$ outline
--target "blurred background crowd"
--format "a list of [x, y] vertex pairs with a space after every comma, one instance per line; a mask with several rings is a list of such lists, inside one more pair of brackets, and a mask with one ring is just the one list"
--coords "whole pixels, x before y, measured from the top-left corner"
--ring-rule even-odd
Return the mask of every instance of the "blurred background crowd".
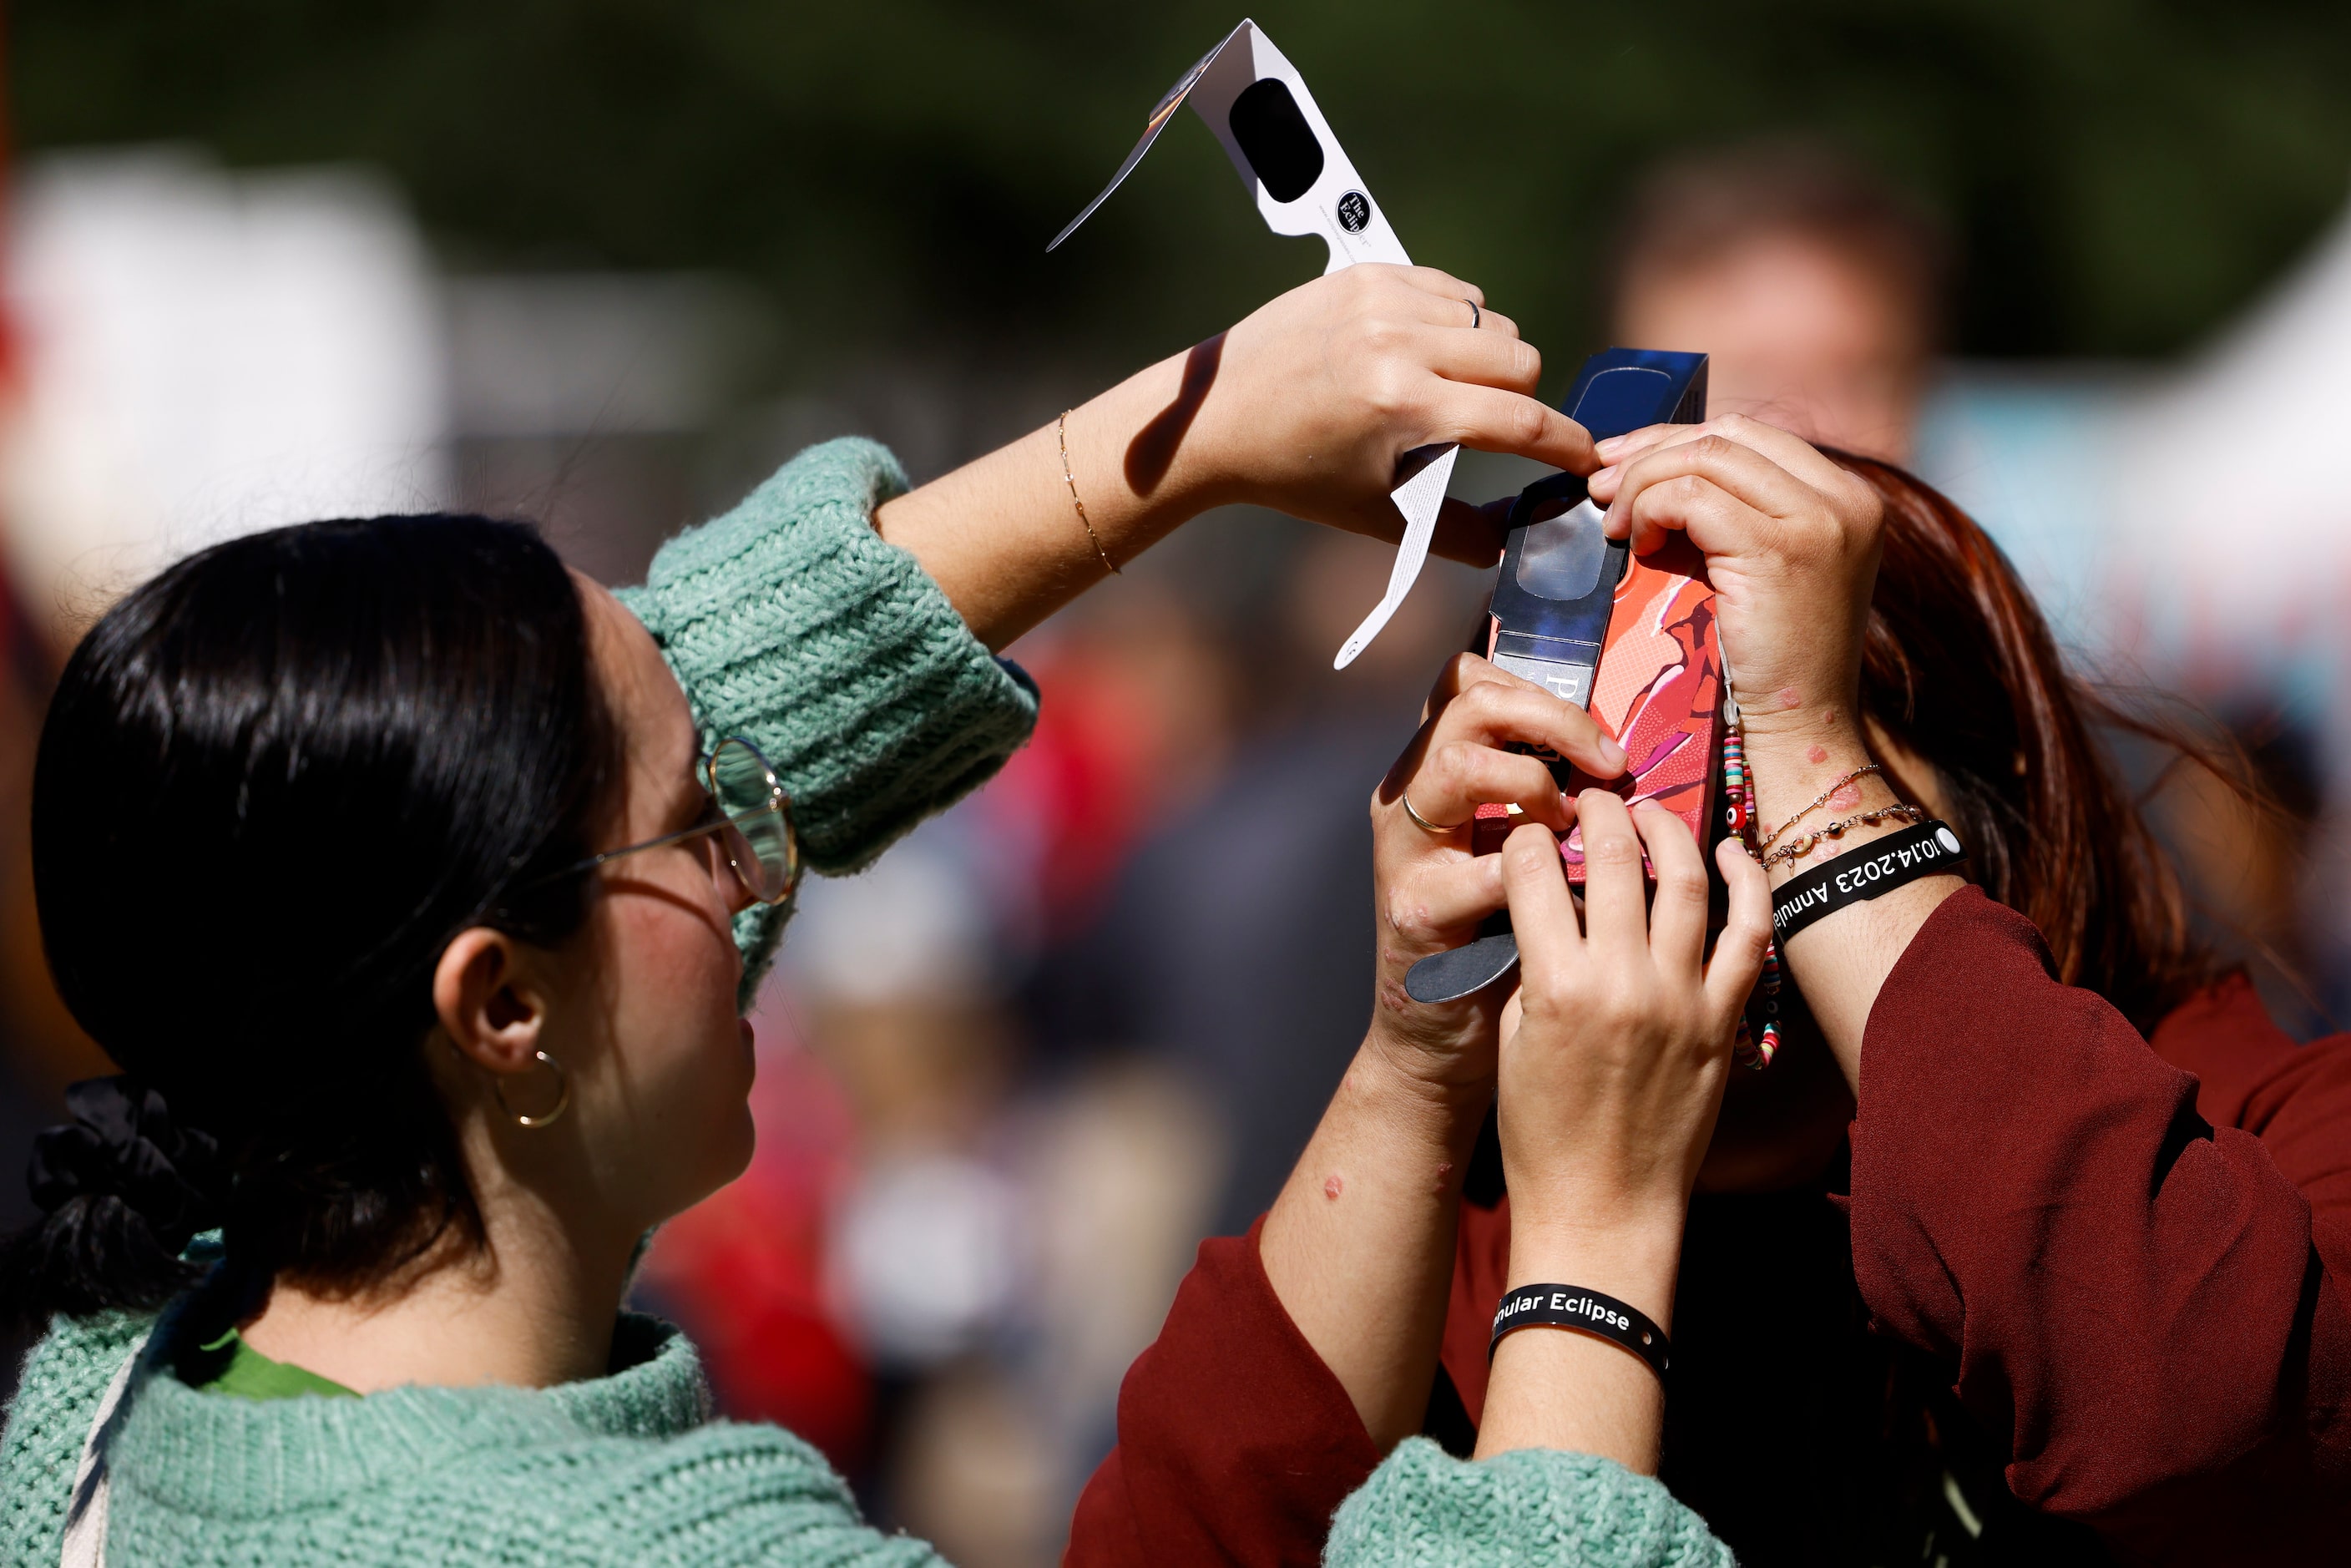
[[[801, 444], [852, 432], [886, 440], [919, 481], [1040, 423], [1114, 376], [1206, 336], [1322, 266], [1321, 246], [1267, 235], [1207, 131], [1185, 116], [1115, 200], [1050, 258], [1042, 244], [1100, 185], [1168, 82], [1239, 18], [1204, 4], [542, 0], [321, 7], [287, 0], [38, 0], [9, 10], [0, 371], [0, 1174], [13, 1172], [68, 1080], [105, 1069], [46, 986], [23, 848], [32, 741], [57, 661], [110, 597], [168, 559], [233, 532], [319, 516], [454, 508], [536, 517], [579, 566], [632, 581], [664, 536], [723, 508]], [[1550, 388], [1607, 342], [1710, 351], [1714, 402], [1916, 467], [1983, 520], [2047, 606], [2081, 673], [2234, 739], [2263, 799], [2126, 747], [2213, 930], [2249, 964], [2280, 1022], [2307, 1037], [2351, 1017], [2351, 490], [2339, 478], [2351, 413], [2351, 11], [2288, 0], [1621, 5], [1264, 3], [1257, 17], [1301, 69], [1415, 256], [1477, 280], [1546, 352]], [[1335, 675], [1329, 657], [1384, 582], [1388, 549], [1238, 510], [1207, 519], [1013, 649], [1047, 694], [1038, 738], [995, 782], [856, 880], [816, 885], [758, 1009], [759, 1154], [747, 1176], [658, 1237], [639, 1294], [700, 1340], [726, 1413], [788, 1423], [856, 1477], [871, 1508], [978, 1568], [1050, 1563], [1079, 1485], [1112, 1439], [1118, 1377], [1155, 1329], [1200, 1236], [1239, 1228], [1270, 1198], [1362, 1033], [1372, 975], [1367, 797], [1482, 601], [1483, 574], [1437, 564], [1364, 660]], [[120, 890], [125, 918], [158, 934], [203, 909], [159, 844], [151, 883]], [[1533, 476], [1511, 461], [1464, 457], [1455, 493], [1488, 500]]]

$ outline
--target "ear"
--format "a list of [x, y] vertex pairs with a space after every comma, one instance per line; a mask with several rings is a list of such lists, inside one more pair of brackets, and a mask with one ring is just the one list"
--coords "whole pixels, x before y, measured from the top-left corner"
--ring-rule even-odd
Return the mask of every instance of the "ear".
[[434, 975], [433, 998], [438, 1024], [461, 1056], [490, 1073], [507, 1074], [522, 1072], [534, 1065], [547, 1019], [549, 997], [530, 953], [511, 936], [489, 927], [469, 927], [452, 940], [440, 957]]

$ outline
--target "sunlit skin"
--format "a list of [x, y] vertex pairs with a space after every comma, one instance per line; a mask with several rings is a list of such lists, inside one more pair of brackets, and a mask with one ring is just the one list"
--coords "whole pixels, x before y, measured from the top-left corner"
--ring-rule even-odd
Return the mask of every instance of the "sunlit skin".
[[[1607, 465], [1591, 476], [1593, 495], [1610, 505], [1606, 530], [1642, 549], [1670, 532], [1682, 532], [1708, 553], [1727, 650], [1746, 690], [1771, 695], [1743, 706], [1746, 748], [1760, 823], [1773, 827], [1873, 759], [1886, 771], [1859, 778], [1857, 804], [1868, 809], [1907, 800], [1941, 815], [1949, 801], [1931, 768], [1859, 713], [1860, 650], [1882, 531], [1882, 503], [1852, 475], [1787, 433], [1732, 413], [1697, 426], [1656, 426], [1599, 444]], [[1834, 914], [1792, 939], [1782, 956], [1829, 1050], [1814, 1051], [1805, 1031], [1792, 1030], [1781, 1060], [1759, 1078], [1744, 1074], [1725, 1113], [1701, 1185], [1711, 1188], [1782, 1186], [1816, 1176], [1845, 1125], [1870, 1005], [1910, 935], [1961, 880], [1938, 874]], [[1899, 829], [1896, 823], [1854, 826], [1840, 841], [1845, 850]], [[1802, 869], [1783, 862], [1770, 873], [1776, 885]]]
[[[742, 963], [730, 934], [731, 916], [748, 901], [708, 835], [626, 857], [600, 869], [584, 927], [556, 948], [540, 948], [485, 926], [463, 931], [444, 952], [433, 986], [438, 1023], [420, 1047], [456, 1127], [490, 1247], [469, 1253], [455, 1237], [417, 1268], [359, 1298], [324, 1298], [283, 1281], [245, 1334], [256, 1350], [366, 1393], [409, 1384], [549, 1385], [607, 1371], [614, 1317], [634, 1248], [645, 1231], [740, 1175], [753, 1152], [751, 1030], [736, 1008]], [[580, 578], [594, 666], [626, 749], [616, 806], [598, 841], [608, 848], [644, 841], [694, 824], [705, 804], [694, 770], [699, 745], [685, 698], [646, 631], [604, 590]], [[570, 1105], [550, 1126], [522, 1128], [496, 1103], [495, 1085], [526, 1115], [552, 1107], [557, 1082], [535, 1054], [543, 1051], [563, 1065]]]
[[[1840, 1149], [1854, 1113], [1854, 1097], [1841, 1069], [1816, 1029], [1800, 1020], [1785, 1030], [1782, 1048], [1768, 1070], [1730, 1074], [1720, 1114], [1696, 1186], [1701, 1193], [1755, 1192], [1782, 1189], [1817, 1178]], [[1887, 772], [1897, 798], [1920, 805], [1938, 820], [1949, 817], [1948, 794], [1937, 769], [1866, 716], [1862, 726], [1871, 758]], [[1856, 783], [1837, 790], [1827, 804], [1832, 811], [1848, 811], [1863, 804], [1864, 791]], [[1806, 758], [1816, 765], [1828, 762], [1826, 750], [1813, 746]]]
[[[603, 867], [587, 927], [551, 952], [483, 929], [460, 933], [441, 957], [432, 990], [438, 1026], [418, 1045], [457, 1130], [488, 1244], [475, 1249], [453, 1232], [434, 1253], [350, 1299], [326, 1299], [285, 1280], [246, 1329], [254, 1348], [364, 1392], [408, 1384], [548, 1385], [603, 1374], [630, 1261], [644, 1230], [738, 1174], [751, 1154], [749, 1038], [734, 1009], [740, 968], [727, 925], [741, 896], [704, 839]], [[1585, 472], [1596, 462], [1587, 433], [1534, 397], [1541, 360], [1474, 285], [1434, 269], [1363, 266], [1291, 289], [1217, 338], [1126, 379], [1056, 423], [876, 508], [875, 531], [913, 556], [979, 641], [998, 649], [1106, 575], [1098, 550], [1123, 563], [1204, 507], [1244, 500], [1357, 531], [1392, 536], [1401, 520], [1386, 499], [1399, 454], [1436, 441], [1509, 452]], [[628, 743], [626, 778], [599, 845], [633, 844], [689, 824], [701, 805], [690, 774], [696, 746], [686, 701], [646, 633], [601, 590], [582, 582], [597, 669]], [[1396, 1250], [1393, 1213], [1357, 1218], [1378, 1182], [1351, 1181], [1332, 1222], [1267, 1238], [1267, 1264], [1302, 1329], [1345, 1380], [1360, 1363], [1408, 1367], [1418, 1393], [1371, 1401], [1419, 1419], [1434, 1355], [1434, 1326], [1404, 1355], [1379, 1333], [1365, 1358], [1327, 1342], [1326, 1320], [1293, 1299], [1304, 1276], [1283, 1262], [1293, 1240], [1312, 1255], [1326, 1233], [1355, 1238], [1332, 1253], [1332, 1301], [1359, 1291]], [[1488, 561], [1499, 544], [1493, 517], [1448, 501], [1436, 548]], [[1442, 1136], [1412, 1155], [1416, 1220], [1433, 1234], [1452, 1211], [1425, 1171], [1467, 1155]], [[503, 1082], [516, 1111], [547, 1110], [558, 1088], [538, 1051], [563, 1063], [572, 1104], [550, 1127], [518, 1128], [491, 1092]], [[1414, 1324], [1441, 1323], [1444, 1277], [1417, 1254], [1403, 1270], [1427, 1286]], [[1069, 491], [1073, 480], [1087, 507], [1081, 527]], [[1391, 1071], [1382, 1091], [1419, 1092]]]

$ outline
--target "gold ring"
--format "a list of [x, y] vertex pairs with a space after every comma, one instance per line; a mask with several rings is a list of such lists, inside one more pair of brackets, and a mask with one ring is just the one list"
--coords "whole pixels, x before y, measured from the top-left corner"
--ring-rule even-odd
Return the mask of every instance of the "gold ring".
[[1405, 810], [1411, 820], [1424, 831], [1437, 836], [1446, 836], [1468, 824], [1467, 822], [1447, 826], [1435, 823], [1423, 817], [1411, 803], [1407, 792], [1399, 795]]

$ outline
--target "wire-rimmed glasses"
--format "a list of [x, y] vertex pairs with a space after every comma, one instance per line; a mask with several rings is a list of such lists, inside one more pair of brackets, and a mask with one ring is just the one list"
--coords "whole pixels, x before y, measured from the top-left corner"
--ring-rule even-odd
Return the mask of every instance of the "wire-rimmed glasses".
[[738, 881], [755, 902], [771, 906], [784, 904], [795, 894], [802, 871], [799, 842], [790, 814], [790, 800], [766, 758], [747, 740], [737, 736], [722, 741], [697, 763], [697, 772], [709, 799], [705, 820], [678, 831], [591, 856], [554, 874], [558, 877], [580, 873], [621, 858], [707, 834], [716, 834]]

